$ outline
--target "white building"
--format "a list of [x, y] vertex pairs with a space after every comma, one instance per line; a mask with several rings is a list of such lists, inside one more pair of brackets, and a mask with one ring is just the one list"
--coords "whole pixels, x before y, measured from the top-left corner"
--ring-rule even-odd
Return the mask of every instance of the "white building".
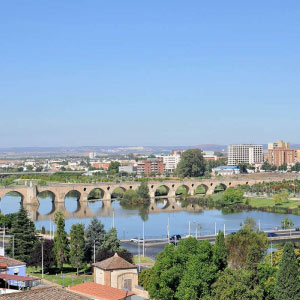
[[177, 154], [175, 154], [171, 155], [163, 156], [163, 162], [165, 165], [164, 172], [167, 173], [173, 173], [175, 170], [177, 166], [181, 159], [181, 156]]
[[239, 167], [235, 166], [219, 166], [219, 167], [212, 169], [212, 174], [216, 176], [218, 175], [223, 176], [228, 176], [240, 174], [240, 170]]
[[130, 174], [136, 172], [137, 170], [137, 168], [132, 166], [133, 165], [123, 165], [119, 166], [119, 173], [126, 173]]
[[241, 163], [246, 163], [250, 164], [259, 163], [263, 162], [264, 155], [263, 154], [263, 146], [261, 145], [244, 144], [241, 144], [237, 145], [229, 145], [228, 148], [228, 165], [231, 166], [235, 166]]
[[90, 152], [89, 155], [89, 159], [95, 159], [96, 157], [96, 152]]

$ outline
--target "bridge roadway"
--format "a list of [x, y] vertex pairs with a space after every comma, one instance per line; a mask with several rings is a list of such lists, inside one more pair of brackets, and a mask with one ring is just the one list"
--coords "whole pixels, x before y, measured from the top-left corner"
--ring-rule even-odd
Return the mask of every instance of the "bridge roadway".
[[[103, 195], [102, 201], [112, 201], [111, 195], [116, 188], [120, 188], [124, 191], [131, 189], [136, 189], [141, 183], [137, 181], [131, 182], [102, 182], [90, 184], [86, 183], [78, 183], [56, 184], [44, 186], [31, 185], [29, 186], [14, 186], [0, 187], [0, 199], [9, 192], [17, 192], [21, 197], [24, 205], [39, 205], [39, 201], [38, 197], [40, 193], [47, 191], [52, 193], [54, 203], [64, 203], [65, 197], [72, 191], [77, 191], [79, 198], [78, 200], [83, 202], [88, 200], [90, 192], [96, 188], [101, 190]], [[213, 194], [217, 185], [222, 185], [225, 189], [231, 186], [233, 187], [246, 184], [248, 185], [252, 185], [259, 182], [267, 182], [300, 179], [300, 175], [291, 173], [282, 174], [272, 173], [259, 173], [257, 174], [237, 175], [230, 177], [217, 177], [209, 179], [185, 180], [164, 180], [148, 181], [148, 185], [151, 198], [154, 199], [156, 190], [161, 186], [164, 186], [167, 190], [168, 193], [166, 197], [175, 197], [177, 188], [183, 185], [190, 195], [194, 195], [198, 186], [203, 186], [207, 195]]]
[[[274, 237], [268, 237], [268, 241], [274, 243], [278, 242], [295, 241], [300, 241], [300, 231], [296, 231], [295, 229], [290, 229], [292, 230], [273, 230], [263, 231], [266, 233], [274, 233], [277, 235]], [[166, 245], [169, 243], [168, 238], [156, 238], [151, 239], [145, 239], [145, 246], [150, 247], [161, 246]], [[197, 240], [201, 241], [202, 240], [207, 240], [211, 242], [211, 243], [215, 243], [216, 236], [214, 235], [202, 235], [197, 237]], [[127, 244], [137, 244], [133, 242], [130, 242], [130, 240], [121, 240], [122, 243]], [[189, 237], [187, 235], [186, 237], [182, 237], [182, 239], [185, 239]], [[233, 233], [229, 233], [225, 235], [227, 236]], [[142, 244], [142, 241], [139, 243]]]

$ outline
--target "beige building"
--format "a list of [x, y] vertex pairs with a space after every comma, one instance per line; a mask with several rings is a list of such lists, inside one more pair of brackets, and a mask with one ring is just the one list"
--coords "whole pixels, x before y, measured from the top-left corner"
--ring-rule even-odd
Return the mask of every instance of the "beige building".
[[294, 165], [297, 158], [298, 152], [297, 150], [293, 149], [290, 148], [290, 144], [291, 143], [280, 140], [280, 141], [273, 143], [268, 143], [268, 159], [269, 163], [278, 167], [284, 164], [290, 165]]
[[138, 284], [138, 277], [137, 266], [133, 265], [122, 258], [116, 253], [114, 256], [103, 261], [94, 264], [94, 283], [100, 284], [120, 289], [125, 289], [129, 291], [133, 291]]
[[268, 143], [268, 150], [271, 150], [279, 148], [289, 149], [290, 148], [290, 144], [289, 142], [285, 142], [282, 140], [278, 140], [280, 141]]

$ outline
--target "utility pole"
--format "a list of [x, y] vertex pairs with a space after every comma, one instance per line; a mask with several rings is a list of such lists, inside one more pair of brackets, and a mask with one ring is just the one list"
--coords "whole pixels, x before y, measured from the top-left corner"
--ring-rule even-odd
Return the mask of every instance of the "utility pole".
[[140, 235], [138, 235], [138, 257], [139, 265], [138, 270], [139, 268], [139, 274], [140, 272], [140, 265], [141, 261], [140, 254]]
[[13, 257], [14, 259], [14, 234], [13, 236], [13, 243], [12, 247]]
[[272, 243], [271, 241], [271, 266], [273, 266], [272, 262], [273, 264], [273, 256], [272, 252], [273, 254]]
[[5, 226], [4, 224], [3, 235], [3, 256], [5, 256]]
[[191, 234], [190, 233], [191, 228], [190, 224], [190, 220], [189, 222], [189, 232], [188, 236], [189, 234], [189, 238]]
[[94, 252], [94, 265], [96, 261], [95, 258], [96, 254], [95, 243], [95, 239], [94, 242], [94, 248], [93, 246], [94, 250], [93, 248]]
[[143, 257], [145, 257], [145, 223], [143, 220]]
[[224, 236], [226, 236], [226, 225], [224, 223]]
[[44, 251], [43, 247], [44, 249], [43, 245], [44, 241], [42, 238], [42, 246], [41, 244], [42, 250], [42, 280], [44, 277]]
[[217, 235], [216, 222], [215, 223], [215, 237]]
[[169, 215], [168, 217], [167, 231], [168, 240], [168, 244], [170, 244], [170, 228], [169, 219]]
[[115, 218], [114, 207], [113, 210], [113, 221], [112, 226], [114, 229], [115, 225]]

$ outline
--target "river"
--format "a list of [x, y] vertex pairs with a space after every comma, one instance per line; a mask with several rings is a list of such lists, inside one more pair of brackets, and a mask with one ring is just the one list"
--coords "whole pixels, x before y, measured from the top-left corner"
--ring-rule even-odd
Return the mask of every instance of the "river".
[[[84, 205], [80, 204], [75, 197], [66, 197], [65, 202], [62, 209], [66, 216], [66, 230], [68, 233], [73, 223], [83, 223], [86, 227], [94, 215], [98, 217], [105, 226], [106, 230], [110, 228], [114, 225], [118, 232], [119, 239], [128, 239], [139, 236], [142, 237], [143, 221], [145, 230], [145, 238], [158, 238], [167, 236], [167, 229], [169, 223], [170, 235], [179, 234], [183, 236], [189, 233], [195, 235], [197, 230], [197, 235], [214, 234], [216, 230], [224, 230], [224, 225], [227, 233], [239, 230], [243, 224], [244, 220], [248, 217], [254, 218], [262, 230], [270, 230], [276, 226], [280, 228], [281, 220], [288, 216], [293, 220], [296, 226], [300, 226], [300, 216], [273, 213], [257, 211], [244, 211], [227, 214], [223, 214], [221, 210], [215, 209], [204, 209], [196, 205], [185, 207], [181, 207], [180, 201], [173, 199], [162, 199], [158, 200], [147, 210], [140, 211], [136, 209], [126, 209], [121, 206], [119, 200], [114, 200], [109, 206], [101, 201], [88, 202]], [[54, 207], [51, 197], [45, 197], [39, 200], [41, 205], [30, 212], [38, 230], [43, 226], [48, 230], [54, 226], [52, 221], [55, 211], [59, 209]], [[0, 209], [3, 214], [16, 212], [20, 208], [21, 197], [14, 195], [5, 195], [0, 202]]]

